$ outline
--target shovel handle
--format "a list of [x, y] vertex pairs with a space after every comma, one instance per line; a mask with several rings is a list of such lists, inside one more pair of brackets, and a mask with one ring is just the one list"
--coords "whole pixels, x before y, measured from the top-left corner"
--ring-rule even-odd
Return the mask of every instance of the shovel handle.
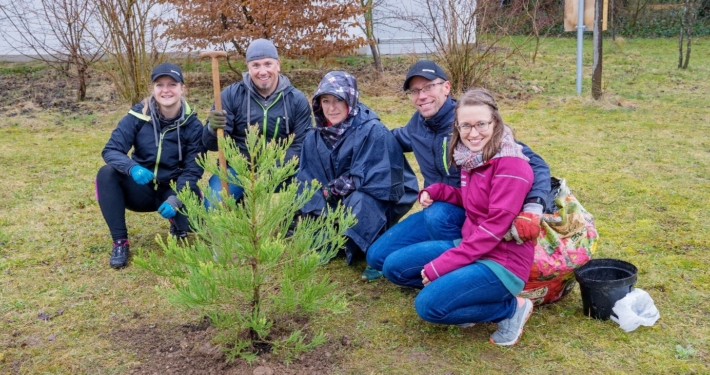
[[[219, 74], [219, 58], [228, 56], [225, 51], [207, 51], [200, 54], [201, 58], [211, 58], [212, 78], [215, 110], [222, 112], [221, 92]], [[217, 129], [218, 143], [218, 153], [220, 169], [227, 175], [227, 170], [226, 159], [223, 150], [219, 145], [219, 140], [224, 137], [223, 129]], [[228, 192], [228, 181], [224, 179], [221, 182], [223, 191]]]

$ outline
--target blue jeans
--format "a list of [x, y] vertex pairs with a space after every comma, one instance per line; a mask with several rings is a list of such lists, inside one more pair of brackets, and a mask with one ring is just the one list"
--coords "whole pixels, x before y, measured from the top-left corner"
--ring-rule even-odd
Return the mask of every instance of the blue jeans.
[[366, 259], [369, 266], [377, 270], [381, 270], [386, 259], [393, 253], [410, 245], [433, 240], [453, 240], [461, 238], [461, 229], [465, 220], [465, 209], [445, 202], [434, 202], [431, 206], [409, 216], [404, 220], [395, 225], [378, 238], [367, 250]]
[[[210, 195], [206, 193], [204, 201], [205, 208], [209, 209], [222, 201], [221, 193], [222, 189], [221, 181], [217, 175], [212, 175], [209, 180], [208, 184], [212, 192], [212, 196], [207, 196]], [[243, 197], [244, 189], [240, 186], [229, 183], [228, 188], [229, 193], [237, 202]], [[228, 173], [232, 176], [236, 177], [237, 175], [234, 169], [230, 167], [227, 167]]]
[[384, 263], [383, 272], [386, 278], [395, 284], [422, 289], [415, 299], [415, 308], [419, 316], [426, 321], [439, 324], [457, 324], [487, 322], [499, 322], [513, 316], [517, 308], [517, 300], [494, 273], [484, 264], [475, 262], [446, 274], [436, 279], [427, 286], [423, 288], [421, 271], [425, 265], [454, 246], [453, 241], [428, 241], [409, 246], [389, 256]]

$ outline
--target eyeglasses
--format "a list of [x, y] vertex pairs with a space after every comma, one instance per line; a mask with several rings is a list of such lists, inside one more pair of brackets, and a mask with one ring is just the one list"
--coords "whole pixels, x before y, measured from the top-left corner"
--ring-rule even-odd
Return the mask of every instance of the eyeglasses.
[[474, 126], [479, 133], [487, 131], [489, 127], [494, 121], [495, 120], [490, 120], [492, 121], [486, 122], [482, 121], [472, 125], [467, 123], [462, 124], [460, 125], [456, 125], [456, 127], [459, 131], [461, 135], [465, 135], [470, 133]]
[[407, 94], [413, 97], [417, 96], [422, 92], [428, 93], [432, 91], [435, 86], [438, 85], [446, 83], [446, 81], [442, 81], [444, 82], [439, 82], [430, 84], [425, 86], [420, 89], [410, 89], [405, 91]]

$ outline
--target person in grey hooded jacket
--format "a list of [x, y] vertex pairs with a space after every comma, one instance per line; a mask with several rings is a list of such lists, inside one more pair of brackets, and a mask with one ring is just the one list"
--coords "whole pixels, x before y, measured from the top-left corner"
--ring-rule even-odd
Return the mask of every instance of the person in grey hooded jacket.
[[376, 238], [408, 212], [417, 199], [418, 187], [416, 178], [405, 158], [399, 144], [374, 111], [358, 101], [359, 94], [355, 77], [343, 71], [332, 71], [322, 79], [312, 100], [313, 112], [317, 123], [306, 135], [300, 155], [300, 168], [296, 178], [302, 186], [315, 180], [321, 184], [321, 191], [316, 193], [300, 210], [303, 215], [321, 215], [328, 205], [342, 204], [351, 209], [358, 222], [344, 233], [348, 239], [344, 250], [348, 264], [352, 263], [354, 255], [365, 251]]
[[[308, 100], [303, 93], [292, 86], [288, 78], [280, 74], [280, 63], [277, 51], [273, 43], [265, 39], [258, 39], [251, 42], [246, 53], [246, 60], [248, 71], [243, 74], [243, 80], [230, 85], [221, 92], [222, 111], [212, 110], [209, 115], [208, 122], [203, 131], [202, 142], [209, 151], [218, 151], [217, 129], [222, 128], [225, 134], [233, 139], [243, 155], [248, 156], [246, 144], [246, 134], [248, 126], [257, 125], [260, 133], [267, 141], [284, 139], [294, 134], [293, 142], [286, 152], [286, 161], [300, 154], [301, 146], [307, 131], [312, 126], [313, 121]], [[214, 175], [209, 179], [209, 186], [215, 195], [206, 197], [205, 204], [208, 208], [220, 200], [221, 182], [218, 176]], [[229, 194], [237, 200], [241, 199], [243, 192], [242, 187], [229, 183]], [[235, 174], [234, 170], [228, 166], [229, 173]]]

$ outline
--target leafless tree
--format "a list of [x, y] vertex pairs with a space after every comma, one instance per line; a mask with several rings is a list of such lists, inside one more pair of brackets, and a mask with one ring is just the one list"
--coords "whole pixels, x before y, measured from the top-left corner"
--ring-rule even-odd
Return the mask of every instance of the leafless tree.
[[88, 74], [88, 69], [104, 55], [99, 45], [102, 41], [101, 33], [96, 33], [96, 38], [89, 38], [90, 29], [95, 25], [91, 23], [97, 14], [97, 8], [93, 3], [82, 0], [39, 0], [39, 2], [2, 0], [0, 10], [5, 18], [4, 22], [16, 33], [2, 32], [0, 36], [13, 47], [16, 52], [31, 59], [42, 61], [57, 70], [77, 80], [77, 97], [79, 101], [85, 100]]
[[[691, 52], [691, 43], [694, 25], [696, 24], [698, 14], [700, 10], [701, 2], [697, 0], [683, 0], [683, 9], [681, 13], [681, 25], [679, 33], [679, 54], [678, 69], [687, 69]], [[683, 48], [684, 38], [686, 42], [685, 56], [682, 54], [684, 53]]]
[[155, 65], [165, 60], [165, 52], [168, 41], [161, 37], [157, 21], [168, 8], [160, 7], [160, 0], [88, 0], [96, 6], [100, 25], [102, 29], [98, 35], [107, 35], [106, 41], [101, 45], [108, 59], [102, 60], [101, 65], [111, 78], [120, 97], [131, 103], [136, 103], [146, 96], [149, 91], [150, 73]]
[[360, 26], [365, 35], [367, 43], [371, 50], [375, 67], [378, 72], [383, 72], [384, 69], [382, 64], [378, 42], [377, 37], [375, 34], [375, 24], [377, 21], [374, 15], [374, 10], [379, 4], [379, 2], [374, 0], [360, 0], [361, 5], [364, 10]]
[[[434, 43], [436, 50], [432, 52], [449, 73], [453, 90], [460, 92], [470, 87], [483, 85], [487, 77], [493, 69], [499, 66], [509, 57], [519, 53], [522, 44], [515, 44], [510, 37], [507, 23], [510, 19], [503, 16], [500, 5], [500, 0], [412, 0], [413, 6], [390, 10], [392, 14], [409, 25], [408, 31], [424, 31]], [[504, 49], [496, 45], [507, 38], [510, 42]]]

